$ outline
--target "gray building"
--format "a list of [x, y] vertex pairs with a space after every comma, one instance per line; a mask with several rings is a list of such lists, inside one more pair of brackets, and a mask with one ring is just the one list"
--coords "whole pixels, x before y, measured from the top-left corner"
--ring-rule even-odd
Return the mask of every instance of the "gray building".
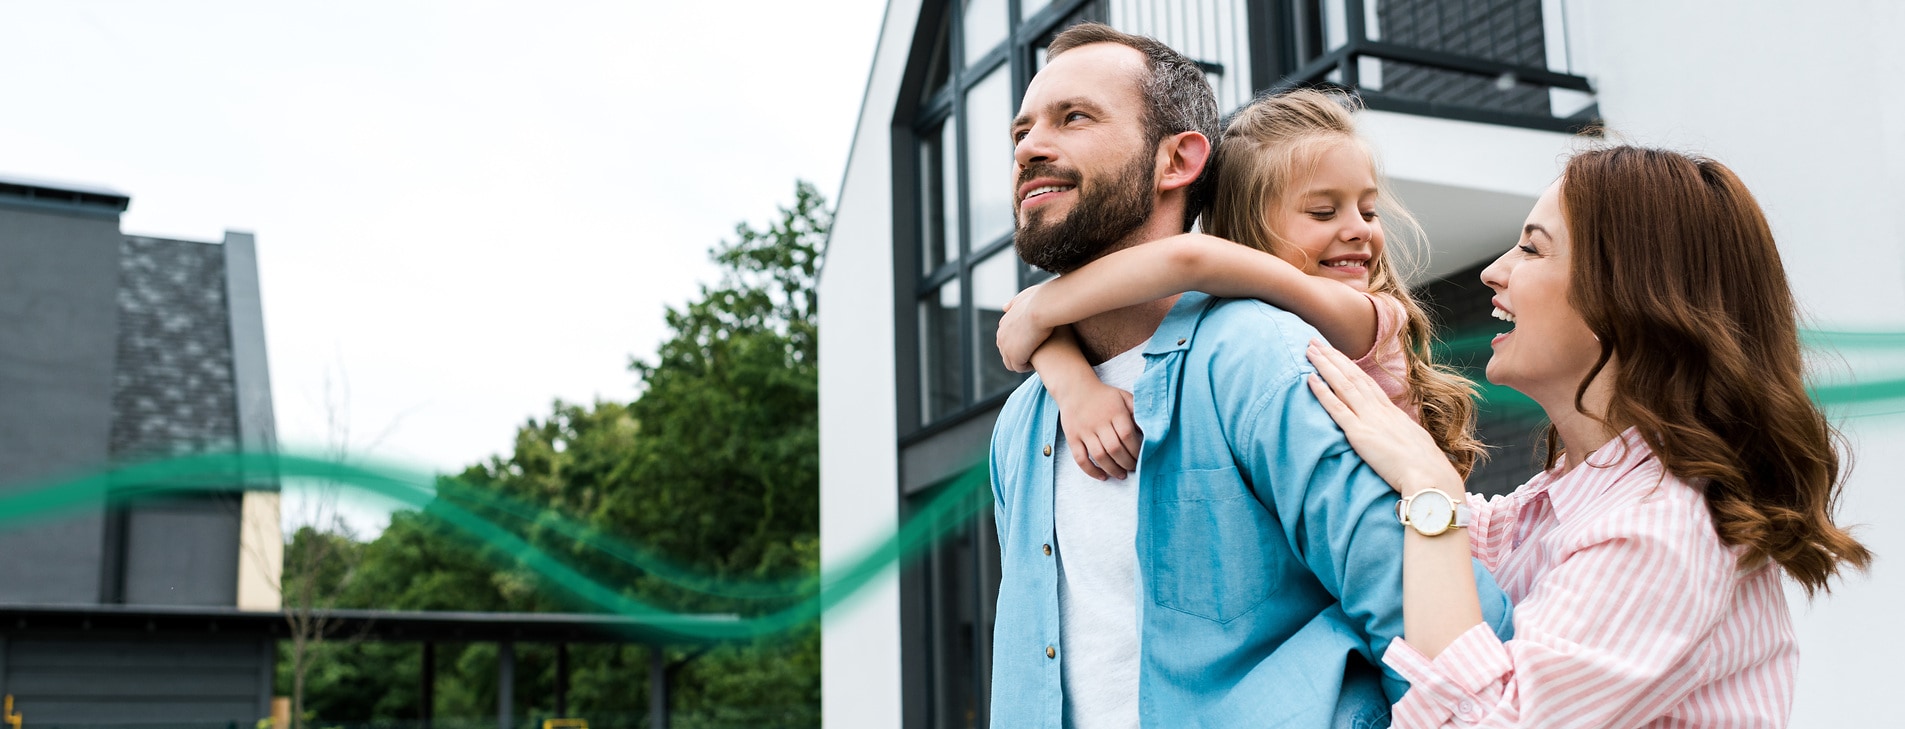
[[[0, 404], [0, 493], [16, 493], [127, 461], [214, 450], [272, 448], [275, 437], [253, 237], [230, 232], [218, 243], [124, 235], [118, 226], [129, 196], [109, 189], [0, 177]], [[275, 640], [260, 631], [216, 631], [217, 623], [193, 621], [193, 615], [278, 610], [282, 541], [274, 482], [264, 478], [239, 491], [133, 502], [90, 503], [37, 523], [0, 530], [0, 691], [29, 725], [250, 724], [269, 714]], [[127, 622], [113, 615], [162, 614], [174, 619]], [[72, 619], [47, 620], [48, 610]]]

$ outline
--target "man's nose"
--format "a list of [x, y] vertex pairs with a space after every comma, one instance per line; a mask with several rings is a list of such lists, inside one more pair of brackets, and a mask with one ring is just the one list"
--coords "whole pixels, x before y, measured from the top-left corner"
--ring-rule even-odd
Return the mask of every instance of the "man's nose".
[[1033, 125], [1015, 144], [1014, 153], [1015, 161], [1022, 167], [1037, 163], [1054, 161], [1055, 152], [1049, 145], [1049, 135], [1045, 133], [1041, 125]]

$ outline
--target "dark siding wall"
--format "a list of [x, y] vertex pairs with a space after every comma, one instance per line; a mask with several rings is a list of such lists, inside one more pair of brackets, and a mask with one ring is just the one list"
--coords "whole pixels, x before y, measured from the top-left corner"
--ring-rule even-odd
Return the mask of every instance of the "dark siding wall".
[[[1542, 69], [1547, 66], [1541, 0], [1378, 0], [1377, 9], [1382, 38], [1385, 42]], [[1548, 114], [1550, 105], [1547, 90], [1521, 85], [1505, 90], [1495, 87], [1495, 80], [1404, 63], [1383, 61], [1382, 92], [1413, 100], [1473, 106], [1496, 111]]]
[[[223, 246], [195, 242], [133, 237], [123, 241], [118, 304], [120, 315], [111, 452], [116, 460], [236, 447], [239, 442], [231, 334], [225, 293], [226, 271]], [[234, 605], [236, 595], [240, 513], [238, 497], [229, 494], [129, 506], [125, 511], [123, 601], [134, 604]]]
[[180, 724], [251, 727], [261, 716], [261, 698], [268, 696], [267, 673], [259, 667], [268, 664], [270, 644], [261, 638], [208, 636], [187, 639], [136, 634], [79, 634], [27, 635], [16, 632], [4, 639], [4, 675], [0, 675], [0, 685], [15, 697], [15, 706], [30, 727], [63, 724]]
[[[122, 238], [115, 217], [82, 217], [0, 207], [0, 490], [25, 482], [97, 467], [107, 461], [112, 419], [113, 370], [118, 314], [114, 299]], [[0, 603], [94, 603], [100, 599], [104, 514], [95, 508], [32, 526], [0, 532]]]
[[239, 502], [236, 498], [216, 497], [137, 506], [127, 511], [125, 545], [124, 600], [127, 604], [229, 606], [236, 605], [240, 531]]

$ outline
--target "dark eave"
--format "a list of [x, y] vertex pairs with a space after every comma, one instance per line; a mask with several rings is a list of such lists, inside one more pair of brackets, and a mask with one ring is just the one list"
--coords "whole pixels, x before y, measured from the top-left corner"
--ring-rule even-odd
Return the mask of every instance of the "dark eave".
[[[541, 643], [636, 643], [678, 645], [718, 642], [702, 636], [703, 628], [737, 626], [740, 617], [730, 614], [713, 614], [632, 618], [606, 614], [445, 612], [337, 609], [307, 612], [312, 624], [322, 621], [328, 638], [372, 640], [386, 642], [489, 642], [506, 641]], [[119, 605], [0, 605], [0, 633], [36, 633], [44, 631], [90, 631], [176, 635], [189, 634], [216, 634], [290, 636], [292, 615], [287, 612], [246, 611], [227, 607], [140, 606]]]

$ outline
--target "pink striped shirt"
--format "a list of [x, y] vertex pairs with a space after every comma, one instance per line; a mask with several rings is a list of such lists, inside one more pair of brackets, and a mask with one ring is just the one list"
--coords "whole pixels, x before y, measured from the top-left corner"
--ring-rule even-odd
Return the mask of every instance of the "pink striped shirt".
[[1768, 562], [1746, 570], [1737, 569], [1737, 551], [1720, 542], [1702, 496], [1694, 487], [1667, 472], [1632, 428], [1590, 455], [1583, 465], [1565, 473], [1561, 466], [1539, 475], [1513, 493], [1486, 503], [1471, 494], [1471, 547], [1516, 604], [1513, 639], [1503, 644], [1485, 625], [1469, 630], [1431, 661], [1398, 637], [1383, 658], [1413, 685], [1392, 711], [1395, 727], [1782, 727], [1787, 724], [1796, 683], [1798, 651], [1778, 567]]

